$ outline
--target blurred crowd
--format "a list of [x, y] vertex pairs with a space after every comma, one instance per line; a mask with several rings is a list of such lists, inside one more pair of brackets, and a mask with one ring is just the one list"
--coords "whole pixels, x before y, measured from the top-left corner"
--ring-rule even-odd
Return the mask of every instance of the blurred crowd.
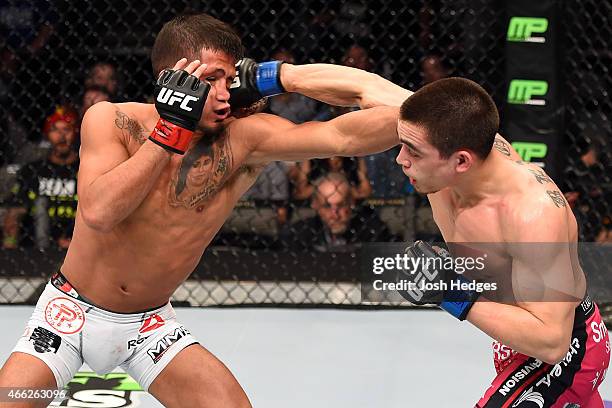
[[[0, 117], [5, 132], [0, 152], [0, 213], [3, 248], [10, 249], [25, 247], [66, 249], [70, 243], [78, 199], [76, 190], [79, 161], [79, 135], [80, 123], [87, 109], [98, 102], [146, 99], [132, 96], [121, 74], [132, 67], [119, 65], [111, 58], [94, 61], [82, 72], [76, 85], [61, 87], [61, 79], [48, 74], [58, 56], [78, 50], [55, 49], [54, 36], [61, 21], [46, 0], [21, 2], [0, 0], [0, 102]], [[397, 148], [365, 157], [338, 157], [300, 162], [273, 162], [266, 167], [253, 187], [247, 192], [213, 244], [243, 247], [322, 251], [342, 251], [364, 242], [402, 241], [409, 239], [441, 240], [426, 199], [415, 194], [395, 160]], [[574, 153], [579, 159], [571, 161], [560, 184], [578, 219], [582, 238], [589, 241], [612, 242], [612, 227], [610, 207], [612, 186], [601, 182], [610, 172], [610, 123], [588, 120], [581, 130], [580, 141]], [[339, 63], [393, 78], [391, 65], [370, 41], [373, 27], [363, 23], [368, 10], [349, 0], [330, 15], [329, 10], [306, 17], [308, 30], [295, 37], [295, 51], [291, 46], [278, 47], [261, 57], [303, 64], [305, 55], [316, 58], [323, 44], [309, 41], [310, 35], [324, 29], [328, 37], [346, 38], [339, 58], [327, 61], [324, 55], [318, 61]], [[422, 1], [414, 14], [414, 38], [418, 51], [412, 62], [418, 66], [418, 78], [406, 86], [418, 87], [461, 72], [456, 68], [463, 52], [457, 25], [451, 24], [452, 14], [432, 1]], [[270, 99], [266, 110], [296, 123], [331, 120], [356, 108], [329, 106], [297, 94], [283, 94]], [[27, 84], [27, 92], [15, 92]]]

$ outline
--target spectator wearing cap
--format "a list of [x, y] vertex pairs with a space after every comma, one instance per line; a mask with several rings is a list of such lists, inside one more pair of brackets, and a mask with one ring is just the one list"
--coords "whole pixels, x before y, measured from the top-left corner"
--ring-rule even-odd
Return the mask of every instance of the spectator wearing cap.
[[74, 147], [77, 139], [77, 130], [78, 116], [74, 110], [66, 106], [58, 106], [52, 114], [45, 119], [42, 133], [50, 145], [50, 151], [44, 159], [31, 162], [20, 168], [7, 203], [8, 210], [5, 215], [3, 225], [3, 247], [8, 248], [16, 248], [22, 245], [34, 245], [41, 249], [54, 245], [64, 249], [68, 247], [72, 234], [77, 205], [77, 174], [79, 162], [77, 153]]

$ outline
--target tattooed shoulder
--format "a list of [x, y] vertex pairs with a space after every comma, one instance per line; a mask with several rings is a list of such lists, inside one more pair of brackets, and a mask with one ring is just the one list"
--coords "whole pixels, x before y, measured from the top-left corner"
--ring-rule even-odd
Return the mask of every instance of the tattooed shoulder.
[[145, 134], [145, 129], [141, 126], [139, 122], [131, 118], [126, 114], [118, 109], [116, 111], [115, 126], [121, 130], [123, 135], [128, 138], [136, 140], [141, 146], [145, 142], [147, 138]]
[[507, 143], [501, 139], [497, 137], [496, 137], [494, 141], [494, 148], [506, 156], [510, 157], [511, 155], [510, 149]]
[[535, 178], [538, 183], [542, 184], [549, 183], [553, 183], [552, 179], [540, 168], [531, 168], [527, 170], [535, 177]]
[[547, 190], [546, 192], [547, 194], [551, 199], [557, 208], [560, 208], [567, 207], [567, 203], [562, 193], [558, 190]]

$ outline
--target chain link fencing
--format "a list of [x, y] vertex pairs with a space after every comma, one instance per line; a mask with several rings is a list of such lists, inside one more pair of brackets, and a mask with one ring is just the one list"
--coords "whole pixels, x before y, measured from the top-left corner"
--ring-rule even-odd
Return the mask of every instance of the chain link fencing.
[[[47, 130], [63, 120], [77, 129], [84, 110], [98, 100], [149, 102], [153, 88], [149, 53], [157, 32], [166, 20], [183, 12], [206, 12], [234, 26], [242, 37], [249, 56], [257, 60], [280, 58], [298, 63], [325, 62], [350, 65], [373, 71], [408, 89], [417, 89], [428, 81], [447, 76], [463, 76], [482, 84], [493, 96], [502, 114], [506, 89], [504, 48], [508, 19], [504, 2], [492, 0], [348, 1], [305, 0], [297, 4], [285, 0], [161, 1], [147, 4], [118, 0], [80, 2], [35, 0], [27, 1], [7, 0], [0, 3], [0, 94], [3, 131], [0, 183], [4, 243], [0, 256], [0, 303], [33, 303], [41, 286], [60, 265], [70, 238], [76, 204], [76, 162], [71, 166], [50, 165], [48, 158], [52, 149]], [[356, 251], [362, 241], [440, 240], [426, 200], [413, 192], [394, 160], [397, 150], [388, 152], [363, 158], [295, 163], [272, 163], [235, 209], [194, 272], [175, 294], [174, 301], [192, 305], [309, 305], [362, 306]], [[562, 14], [565, 27], [563, 35], [567, 157], [563, 157], [567, 168], [558, 184], [562, 187], [578, 218], [582, 240], [610, 242], [610, 122], [611, 2], [575, 1], [564, 2]], [[318, 212], [312, 207], [310, 182], [331, 169], [345, 173], [356, 196], [347, 235], [338, 240], [326, 233]], [[347, 111], [292, 95], [272, 98], [267, 110], [298, 122], [329, 119]], [[78, 137], [71, 149], [77, 153]]]

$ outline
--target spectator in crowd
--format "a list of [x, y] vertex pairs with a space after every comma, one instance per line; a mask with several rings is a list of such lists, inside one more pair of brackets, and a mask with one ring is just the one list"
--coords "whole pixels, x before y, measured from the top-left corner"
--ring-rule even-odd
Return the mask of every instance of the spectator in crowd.
[[16, 248], [21, 243], [26, 245], [32, 237], [36, 246], [41, 249], [49, 247], [52, 241], [61, 248], [67, 248], [70, 242], [77, 207], [76, 184], [78, 165], [78, 154], [73, 148], [77, 135], [76, 126], [78, 119], [76, 112], [65, 106], [59, 106], [44, 122], [43, 133], [52, 147], [46, 159], [33, 162], [21, 168], [17, 175], [17, 179], [8, 202], [8, 210], [4, 218], [3, 229], [3, 247], [8, 248]]
[[26, 51], [34, 55], [44, 48], [55, 30], [54, 26], [57, 20], [57, 14], [52, 11], [52, 3], [45, 0], [13, 1], [0, 0], [0, 39], [0, 43], [5, 44], [9, 47], [11, 51], [17, 53]]
[[99, 62], [94, 65], [90, 69], [85, 80], [85, 88], [89, 88], [96, 86], [105, 88], [113, 98], [118, 92], [118, 83], [117, 74], [115, 66], [107, 62]]
[[601, 227], [594, 240], [599, 243], [612, 243], [612, 221], [611, 216], [605, 216], [603, 220]]
[[104, 87], [97, 85], [91, 85], [86, 88], [81, 99], [80, 114], [81, 119], [87, 110], [96, 103], [104, 101], [112, 101], [111, 93]]
[[370, 58], [368, 52], [365, 48], [358, 44], [352, 44], [346, 51], [342, 59], [342, 63], [343, 65], [360, 69], [367, 71], [371, 71], [373, 66], [372, 60]]
[[399, 153], [400, 147], [398, 146], [387, 151], [372, 155], [365, 156], [364, 158], [372, 190], [371, 196], [377, 198], [387, 199], [403, 197], [411, 193], [413, 189], [409, 181], [395, 161], [396, 158]]
[[[302, 123], [308, 121], [315, 120], [321, 108], [321, 104], [317, 101], [297, 93], [284, 93], [270, 98], [269, 111], [274, 114], [282, 117], [296, 123]], [[272, 60], [277, 60], [293, 64], [295, 64], [295, 59], [292, 53], [286, 49], [282, 48], [272, 54]]]
[[290, 198], [289, 180], [288, 176], [291, 164], [280, 161], [276, 161], [268, 164], [262, 171], [254, 185], [244, 194], [243, 199], [250, 200], [258, 200], [267, 202], [267, 205], [271, 205], [276, 209], [277, 215], [277, 220], [279, 227], [285, 225], [288, 219], [288, 210], [287, 206]]
[[423, 86], [428, 84], [447, 77], [450, 75], [450, 68], [449, 68], [441, 55], [436, 53], [430, 53], [424, 57], [421, 63], [421, 73], [423, 81]]
[[564, 182], [562, 189], [568, 202], [573, 210], [577, 220], [582, 240], [591, 242], [597, 239], [602, 230], [606, 228], [603, 220], [610, 215], [610, 207], [608, 203], [612, 202], [612, 184], [609, 179], [612, 172], [610, 160], [609, 124], [602, 120], [594, 118], [583, 132], [583, 142], [581, 148], [579, 145], [579, 160], [566, 169]]
[[303, 200], [312, 196], [316, 188], [313, 182], [323, 176], [332, 172], [341, 174], [348, 180], [351, 191], [352, 199], [359, 200], [369, 197], [372, 193], [372, 189], [368, 175], [366, 164], [364, 158], [333, 157], [326, 159], [316, 159], [299, 163], [299, 170], [297, 177], [296, 188], [294, 194], [294, 199]]
[[311, 206], [318, 212], [316, 216], [297, 222], [283, 232], [288, 235], [284, 241], [293, 249], [300, 250], [314, 249], [321, 252], [346, 249], [348, 245], [364, 242], [390, 241], [392, 237], [387, 227], [374, 212], [364, 207], [356, 207], [350, 183], [344, 174], [337, 172], [330, 172], [317, 179], [314, 183], [316, 190], [312, 197]]

